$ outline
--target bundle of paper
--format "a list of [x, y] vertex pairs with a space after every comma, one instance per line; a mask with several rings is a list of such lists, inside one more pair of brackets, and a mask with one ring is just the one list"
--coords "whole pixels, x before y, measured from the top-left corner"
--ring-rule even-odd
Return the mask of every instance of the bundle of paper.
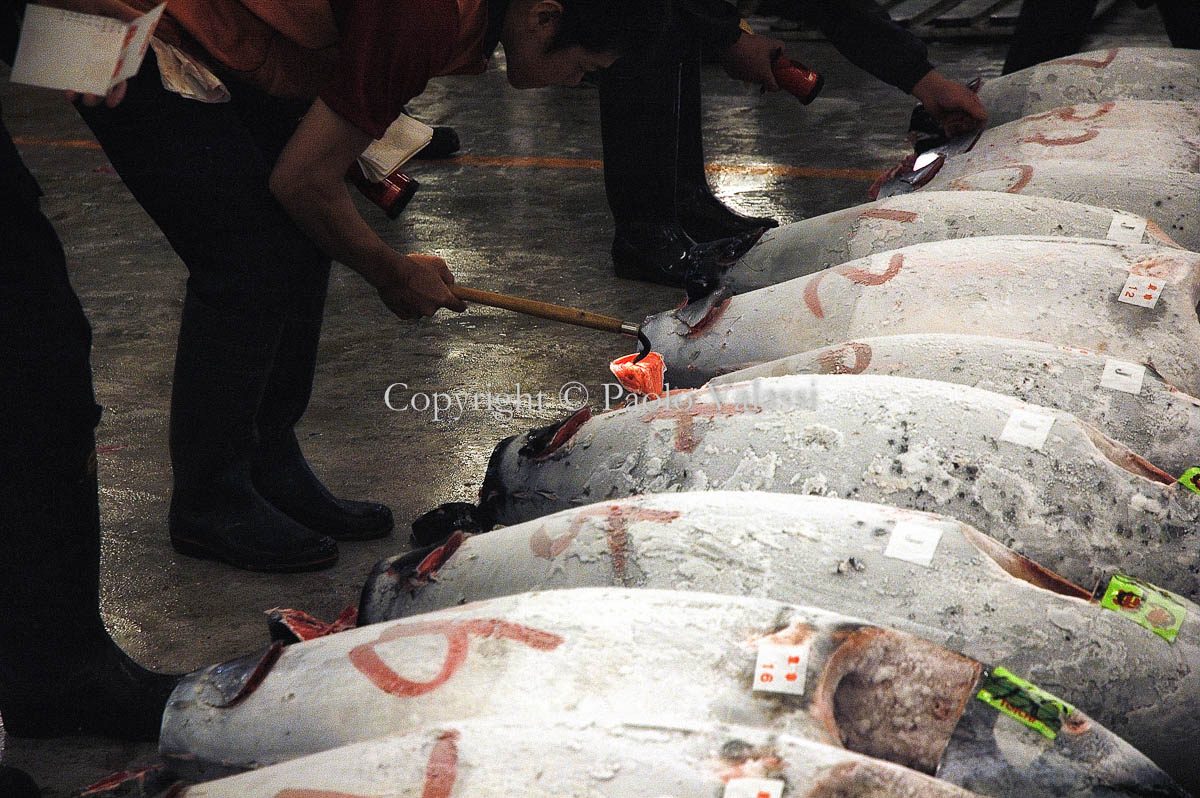
[[382, 138], [373, 142], [358, 158], [358, 162], [365, 176], [372, 182], [381, 182], [429, 143], [433, 134], [433, 128], [411, 117], [402, 114], [388, 129]]

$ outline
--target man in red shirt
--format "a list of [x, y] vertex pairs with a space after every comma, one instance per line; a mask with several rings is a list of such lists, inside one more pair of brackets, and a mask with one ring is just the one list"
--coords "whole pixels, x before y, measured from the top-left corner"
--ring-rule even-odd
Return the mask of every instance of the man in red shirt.
[[[584, 74], [607, 66], [661, 26], [666, 9], [658, 0], [241, 0], [171, 0], [157, 35], [162, 39], [118, 106], [79, 109], [135, 198], [158, 224], [189, 270], [173, 384], [170, 435], [174, 482], [169, 522], [172, 543], [180, 552], [257, 570], [292, 571], [325, 568], [337, 559], [337, 541], [386, 536], [394, 524], [388, 507], [344, 500], [330, 494], [308, 467], [293, 430], [309, 401], [331, 257], [362, 274], [396, 315], [408, 319], [466, 306], [448, 290], [454, 279], [441, 258], [405, 256], [389, 247], [357, 213], [343, 178], [370, 140], [379, 137], [432, 76], [481, 73], [497, 41], [505, 46], [509, 82], [520, 89], [578, 82]], [[117, 0], [75, 0], [78, 10], [111, 10]], [[132, 14], [150, 6], [154, 0], [126, 0]], [[205, 96], [203, 103], [164, 88], [164, 80], [180, 93]]]

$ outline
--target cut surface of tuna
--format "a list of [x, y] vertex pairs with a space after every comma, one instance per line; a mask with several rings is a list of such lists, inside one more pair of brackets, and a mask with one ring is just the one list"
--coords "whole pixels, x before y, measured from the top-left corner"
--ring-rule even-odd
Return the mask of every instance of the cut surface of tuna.
[[[999, 236], [933, 242], [869, 256], [818, 273], [729, 298], [716, 294], [686, 307], [648, 317], [642, 328], [667, 363], [666, 382], [675, 387], [699, 385], [720, 374], [860, 337], [917, 333], [964, 333], [1028, 339], [1088, 349], [1132, 361], [1150, 362], [1168, 382], [1192, 395], [1200, 395], [1200, 324], [1195, 307], [1200, 299], [1200, 254], [1160, 246], [1120, 244], [1109, 241]], [[1152, 307], [1127, 303], [1130, 295], [1138, 302], [1152, 287], [1158, 290]]]

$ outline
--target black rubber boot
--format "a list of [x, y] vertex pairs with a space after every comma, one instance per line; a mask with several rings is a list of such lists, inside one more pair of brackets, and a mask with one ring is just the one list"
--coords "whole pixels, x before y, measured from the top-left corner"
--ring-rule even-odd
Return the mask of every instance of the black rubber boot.
[[460, 150], [461, 146], [460, 138], [453, 127], [445, 126], [434, 126], [432, 137], [429, 143], [415, 154], [415, 159], [426, 160], [442, 159], [450, 157]]
[[40, 798], [41, 792], [31, 777], [21, 770], [7, 766], [0, 766], [0, 796], [7, 798]]
[[170, 419], [170, 444], [174, 481], [169, 520], [171, 540], [177, 551], [186, 555], [220, 560], [239, 568], [260, 571], [293, 572], [323, 569], [337, 562], [336, 542], [306, 527], [284, 514], [258, 492], [252, 480], [252, 463], [257, 446], [256, 417], [279, 342], [283, 325], [276, 315], [217, 311], [189, 291], [185, 301], [176, 360]]
[[285, 324], [261, 401], [257, 417], [258, 439], [253, 462], [253, 481], [260, 494], [278, 509], [305, 527], [338, 540], [367, 540], [387, 536], [395, 525], [389, 508], [382, 504], [341, 499], [331, 494], [311, 470], [297, 441], [294, 428], [307, 408], [311, 395], [327, 282], [314, 280], [312, 292], [298, 299], [292, 314]]
[[706, 175], [703, 147], [701, 108], [701, 61], [699, 44], [690, 44], [681, 64], [678, 133], [678, 170], [676, 200], [678, 220], [685, 232], [697, 242], [710, 242], [722, 239], [750, 236], [756, 241], [766, 229], [777, 227], [779, 221], [766, 217], [750, 217], [737, 212], [727, 206], [713, 194]]
[[93, 439], [71, 451], [39, 452], [39, 462], [23, 462], [20, 475], [8, 475], [0, 484], [0, 687], [0, 713], [8, 733], [16, 737], [50, 737], [79, 733], [142, 741], [157, 740], [163, 709], [178, 677], [149, 672], [132, 661], [109, 637], [99, 612], [100, 527]]

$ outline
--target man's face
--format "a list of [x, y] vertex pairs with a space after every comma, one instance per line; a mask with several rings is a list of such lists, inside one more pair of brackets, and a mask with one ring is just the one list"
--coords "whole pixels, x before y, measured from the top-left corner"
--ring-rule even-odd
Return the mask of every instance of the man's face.
[[543, 50], [536, 52], [524, 51], [519, 44], [511, 50], [506, 46], [507, 76], [510, 84], [517, 89], [540, 88], [553, 85], [573, 86], [578, 84], [585, 74], [610, 66], [617, 58], [617, 54], [592, 52], [576, 45], [548, 53]]
[[594, 52], [577, 45], [549, 52], [548, 48], [557, 33], [563, 7], [555, 0], [514, 0], [509, 7], [502, 34], [502, 41], [505, 52], [508, 80], [517, 89], [539, 88], [554, 85], [577, 85], [585, 74], [610, 66], [617, 57], [616, 53]]

